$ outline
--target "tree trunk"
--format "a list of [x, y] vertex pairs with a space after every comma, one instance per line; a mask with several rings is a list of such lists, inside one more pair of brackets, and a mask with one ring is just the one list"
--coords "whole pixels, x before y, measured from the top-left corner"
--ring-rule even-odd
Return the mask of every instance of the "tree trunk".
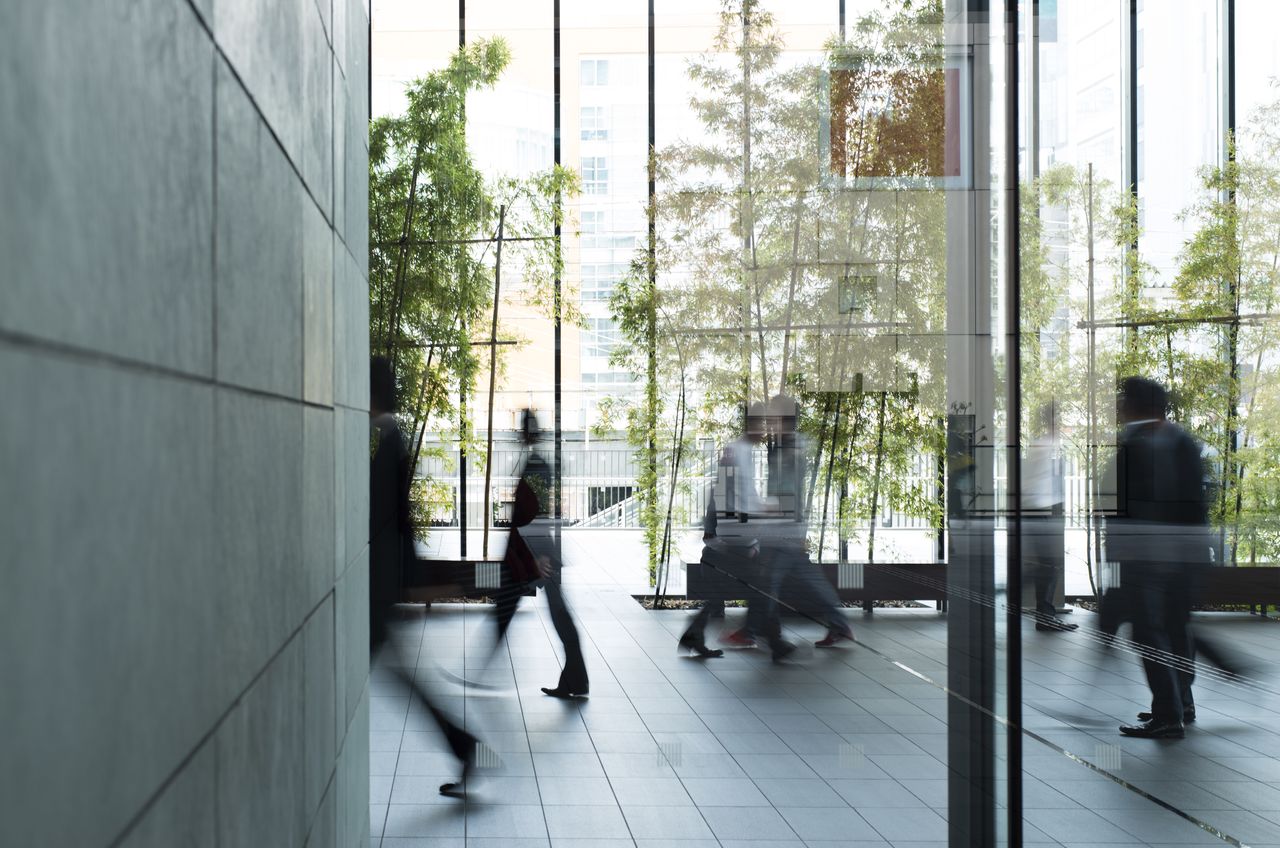
[[394, 303], [387, 315], [385, 345], [386, 352], [394, 370], [398, 360], [398, 347], [395, 342], [399, 335], [400, 321], [400, 310], [403, 300], [404, 282], [408, 261], [409, 245], [413, 222], [417, 207], [416, 189], [421, 171], [422, 139], [419, 140], [415, 153], [414, 163], [406, 205], [405, 218], [401, 233], [401, 242], [395, 272], [393, 277]]
[[790, 282], [784, 320], [784, 332], [782, 358], [780, 373], [779, 391], [785, 393], [786, 389], [791, 341], [791, 328], [793, 307], [799, 269], [798, 256], [802, 206], [801, 201], [801, 195], [798, 194], [794, 210], [794, 218], [793, 241], [791, 259]]
[[887, 392], [881, 392], [877, 428], [877, 442], [873, 480], [873, 486], [868, 544], [868, 563], [874, 563], [874, 548], [883, 456], [884, 440], [884, 425], [887, 397]]
[[497, 329], [500, 295], [501, 262], [505, 220], [505, 204], [499, 208], [495, 270], [495, 281], [491, 325], [487, 425], [487, 439], [485, 461], [485, 480], [483, 498], [483, 520], [482, 557], [487, 560], [489, 556], [489, 530], [491, 522], [491, 485], [494, 405], [496, 385]]

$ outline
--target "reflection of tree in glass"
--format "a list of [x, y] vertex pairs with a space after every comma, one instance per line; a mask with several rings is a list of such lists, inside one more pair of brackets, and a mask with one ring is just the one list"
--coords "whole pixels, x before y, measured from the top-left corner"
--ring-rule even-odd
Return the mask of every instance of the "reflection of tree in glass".
[[[619, 397], [604, 410], [627, 415], [630, 435], [642, 458], [641, 502], [655, 568], [663, 540], [671, 491], [687, 476], [703, 474], [704, 453], [688, 449], [694, 436], [728, 439], [739, 426], [741, 404], [785, 391], [801, 397], [802, 425], [817, 442], [822, 460], [813, 464], [810, 505], [818, 517], [829, 499], [847, 531], [887, 508], [932, 519], [939, 517], [935, 480], [917, 475], [920, 451], [939, 450], [944, 373], [940, 338], [944, 328], [945, 238], [942, 187], [920, 176], [941, 172], [938, 85], [942, 85], [941, 4], [933, 1], [905, 11], [874, 13], [858, 23], [849, 42], [830, 41], [821, 62], [787, 63], [781, 34], [762, 2], [747, 0], [727, 7], [710, 50], [687, 67], [697, 134], [654, 154], [656, 243], [638, 254], [629, 278], [619, 286], [611, 303], [628, 344], [618, 351], [615, 362], [647, 377], [647, 391], [630, 404]], [[849, 183], [832, 183], [830, 169], [830, 88], [872, 80], [893, 108], [860, 112], [844, 100], [840, 136], [851, 141], [841, 153]]]

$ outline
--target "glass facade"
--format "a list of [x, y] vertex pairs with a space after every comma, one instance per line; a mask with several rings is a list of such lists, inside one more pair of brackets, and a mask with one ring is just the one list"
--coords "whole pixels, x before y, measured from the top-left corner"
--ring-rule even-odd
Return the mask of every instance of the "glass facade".
[[[533, 777], [555, 778], [557, 744], [588, 745], [601, 762], [579, 776], [621, 809], [620, 845], [670, 834], [632, 819], [631, 807], [681, 821], [708, 844], [1075, 845], [1280, 844], [1280, 762], [1275, 753], [1280, 681], [1266, 665], [1280, 560], [1275, 309], [1280, 234], [1280, 8], [1265, 0], [927, 0], [920, 2], [719, 0], [464, 0], [458, 6], [383, 0], [372, 5], [372, 117], [403, 115], [405, 83], [446, 66], [459, 46], [502, 40], [510, 55], [497, 80], [465, 94], [466, 144], [496, 203], [470, 238], [491, 294], [467, 334], [475, 372], [448, 383], [452, 418], [429, 421], [417, 473], [438, 492], [421, 556], [465, 563], [500, 559], [522, 459], [522, 410], [532, 410], [555, 462], [556, 516], [589, 576], [568, 592], [617, 688], [596, 684], [592, 698], [629, 702], [616, 727], [585, 704], [570, 728], [528, 729]], [[717, 656], [695, 671], [649, 660], [686, 625], [669, 608], [720, 603], [761, 648], [759, 662]], [[850, 648], [773, 666], [815, 635], [841, 642], [844, 620], [855, 627]], [[546, 195], [552, 218], [532, 213], [542, 177], [561, 165], [573, 179]], [[1169, 492], [1185, 483], [1204, 518], [1172, 518]], [[552, 845], [561, 816], [550, 782], [539, 797]], [[610, 769], [611, 756], [645, 754], [634, 774]], [[456, 836], [424, 819], [404, 837]], [[646, 624], [602, 625], [632, 620], [609, 600], [620, 593]]]

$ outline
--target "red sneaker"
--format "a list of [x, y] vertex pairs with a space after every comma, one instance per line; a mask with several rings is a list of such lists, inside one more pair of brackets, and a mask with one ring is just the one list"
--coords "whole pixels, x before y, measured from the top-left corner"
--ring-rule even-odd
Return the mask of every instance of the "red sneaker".
[[815, 642], [815, 647], [820, 648], [829, 648], [834, 647], [839, 643], [843, 641], [853, 641], [853, 636], [852, 631], [848, 629], [842, 630], [831, 628], [824, 638]]
[[754, 639], [743, 630], [737, 630], [720, 636], [720, 641], [727, 646], [734, 648], [752, 648], [756, 647], [756, 643]]

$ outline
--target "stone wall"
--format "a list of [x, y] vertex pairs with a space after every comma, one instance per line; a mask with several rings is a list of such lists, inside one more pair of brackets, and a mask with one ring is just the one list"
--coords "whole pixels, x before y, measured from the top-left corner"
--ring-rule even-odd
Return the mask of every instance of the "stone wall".
[[368, 844], [367, 415], [367, 0], [45, 0], [0, 4], [0, 642], [0, 844], [33, 846], [362, 846]]

